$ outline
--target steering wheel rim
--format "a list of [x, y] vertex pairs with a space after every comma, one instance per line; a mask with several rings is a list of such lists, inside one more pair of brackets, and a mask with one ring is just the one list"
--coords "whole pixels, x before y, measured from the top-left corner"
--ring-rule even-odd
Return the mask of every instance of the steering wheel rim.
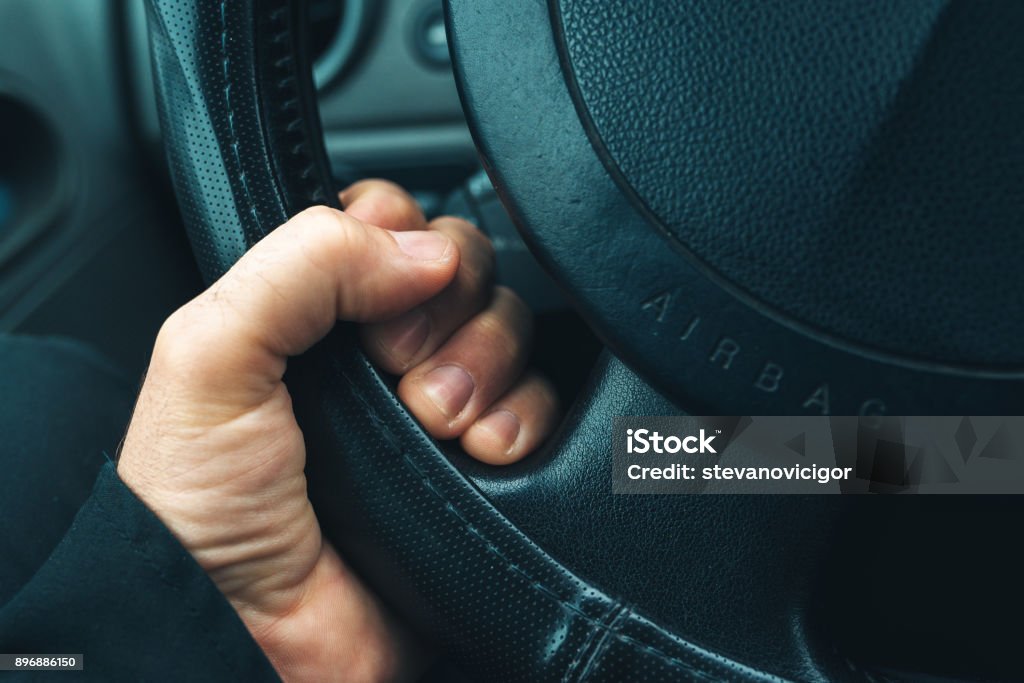
[[[813, 568], [830, 549], [829, 536], [847, 505], [836, 498], [814, 504], [816, 514], [808, 517], [806, 504], [783, 497], [731, 505], [728, 523], [747, 529], [772, 514], [799, 526], [803, 541], [799, 550], [783, 546], [790, 532], [767, 531], [722, 572], [722, 585], [749, 591], [758, 575], [774, 581], [772, 595], [730, 600], [720, 621], [695, 608], [696, 617], [650, 618], [657, 606], [620, 591], [611, 578], [591, 579], [596, 570], [564, 561], [572, 554], [535, 541], [543, 522], [526, 510], [535, 498], [535, 482], [556, 474], [554, 487], [581, 486], [598, 501], [648, 521], [692, 517], [690, 533], [711, 538], [714, 532], [691, 528], [719, 513], [706, 497], [675, 496], [661, 504], [611, 499], [594, 473], [607, 463], [585, 460], [610, 449], [593, 446], [610, 429], [609, 414], [679, 414], [679, 409], [610, 355], [598, 364], [585, 395], [542, 455], [499, 474], [456, 453], [448, 453], [427, 436], [394, 396], [392, 385], [362, 355], [350, 325], [340, 325], [322, 343], [291, 364], [287, 379], [307, 442], [309, 491], [326, 535], [393, 609], [470, 671], [497, 680], [623, 680], [643, 673], [646, 680], [862, 680], [864, 672], [807, 635], [804, 621]], [[162, 128], [176, 192], [200, 268], [207, 281], [215, 280], [251, 245], [300, 210], [314, 204], [337, 205], [324, 151], [304, 33], [304, 4], [280, 0], [153, 0], [148, 12]], [[724, 646], [729, 624], [742, 631], [741, 646]], [[473, 3], [461, 3], [464, 17]]]

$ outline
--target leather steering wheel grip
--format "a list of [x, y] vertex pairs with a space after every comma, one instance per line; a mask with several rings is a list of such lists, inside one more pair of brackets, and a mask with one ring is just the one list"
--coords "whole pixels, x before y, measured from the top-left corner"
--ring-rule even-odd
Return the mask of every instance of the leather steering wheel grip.
[[[307, 443], [310, 492], [327, 537], [391, 608], [468, 672], [493, 681], [766, 680], [860, 680], [861, 676], [820, 648], [809, 646], [801, 616], [806, 608], [809, 565], [823, 546], [836, 506], [821, 510], [821, 525], [803, 524], [805, 555], [778, 551], [791, 532], [763, 526], [772, 517], [797, 524], [807, 508], [777, 500], [719, 507], [699, 497], [611, 497], [604, 469], [611, 415], [679, 412], [611, 356], [601, 360], [587, 391], [543, 455], [500, 473], [439, 448], [399, 404], [389, 379], [378, 373], [360, 352], [350, 326], [340, 325], [325, 341], [291, 364], [287, 380]], [[150, 0], [149, 25], [161, 124], [171, 174], [196, 259], [207, 282], [213, 281], [260, 238], [308, 205], [337, 203], [325, 156], [305, 40], [304, 3], [274, 0]], [[689, 554], [688, 541], [707, 544], [726, 523], [750, 530], [728, 555]], [[777, 587], [760, 595], [744, 577], [762, 574], [778, 580]], [[587, 538], [589, 517], [614, 531]], [[627, 550], [642, 545], [649, 551], [639, 563]], [[650, 534], [660, 533], [668, 540], [660, 547]], [[606, 567], [587, 548], [604, 553]]]

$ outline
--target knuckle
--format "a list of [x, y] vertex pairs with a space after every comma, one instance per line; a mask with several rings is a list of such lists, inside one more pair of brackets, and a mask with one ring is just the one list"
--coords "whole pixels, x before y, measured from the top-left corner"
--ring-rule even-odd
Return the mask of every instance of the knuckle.
[[489, 310], [479, 315], [475, 322], [475, 332], [481, 345], [494, 350], [496, 354], [506, 358], [517, 358], [524, 354], [529, 344], [530, 336], [529, 329], [517, 324], [512, 320], [493, 310]]
[[479, 309], [486, 305], [492, 296], [492, 288], [494, 277], [494, 271], [493, 264], [487, 260], [480, 262], [470, 262], [470, 259], [464, 259], [460, 267], [460, 274], [461, 286], [467, 294], [469, 299]]
[[496, 252], [492, 240], [480, 230], [471, 224], [467, 224], [470, 235], [470, 239], [474, 242], [482, 258], [488, 267], [493, 267], [496, 259]]
[[453, 219], [456, 223], [445, 223], [435, 224], [436, 228], [450, 235], [458, 244], [462, 256], [458, 275], [459, 289], [462, 293], [459, 299], [465, 298], [477, 311], [491, 301], [496, 265], [495, 252], [489, 239], [469, 222]]
[[409, 196], [405, 189], [395, 182], [381, 178], [370, 178], [366, 183], [376, 189], [394, 194], [404, 198]]
[[195, 383], [201, 383], [206, 375], [216, 372], [219, 358], [223, 349], [232, 347], [238, 331], [233, 321], [236, 314], [230, 275], [226, 275], [202, 293], [172, 313], [163, 323], [157, 334], [149, 367], [162, 371], [166, 371], [180, 378], [185, 377]]
[[532, 329], [533, 315], [531, 310], [522, 298], [513, 290], [503, 285], [499, 285], [495, 287], [495, 297], [496, 307], [501, 309], [504, 315], [514, 322], [518, 326], [522, 326], [528, 329]]
[[406, 227], [411, 227], [422, 228], [423, 219], [419, 205], [412, 198], [391, 197], [380, 200], [388, 206], [388, 220], [393, 222], [395, 228]]
[[335, 210], [327, 208], [326, 212], [316, 212], [304, 224], [305, 229], [301, 230], [299, 236], [301, 250], [306, 259], [315, 267], [324, 272], [332, 272], [345, 258], [351, 258], [353, 254], [360, 254], [365, 247], [368, 236], [366, 226], [359, 220]]
[[380, 223], [381, 219], [385, 219], [391, 214], [395, 201], [393, 195], [371, 190], [359, 198], [358, 202], [348, 209], [351, 215], [357, 214], [365, 220], [375, 223]]
[[405, 190], [395, 182], [382, 178], [373, 177], [361, 179], [352, 185], [347, 192], [355, 191], [357, 195], [364, 192], [383, 191], [399, 194], [404, 194]]
[[193, 322], [196, 316], [197, 300], [194, 299], [180, 307], [164, 320], [158, 332], [157, 337], [158, 342], [163, 342], [167, 344], [173, 344], [189, 338]]
[[481, 232], [474, 223], [464, 217], [446, 214], [433, 219], [432, 223], [438, 227], [444, 227], [451, 230], [464, 232], [468, 234], [477, 233]]
[[192, 365], [196, 356], [197, 346], [202, 344], [199, 333], [202, 329], [200, 304], [197, 300], [193, 300], [172, 313], [163, 323], [157, 335], [150, 364], [173, 369], [177, 372]]
[[339, 217], [341, 212], [331, 207], [324, 205], [314, 205], [303, 210], [290, 220], [301, 225], [310, 224], [322, 224], [332, 222], [337, 223]]
[[516, 333], [509, 327], [508, 322], [492, 311], [486, 311], [478, 316], [475, 325], [477, 333], [485, 342], [498, 343], [507, 341], [515, 341]]
[[345, 238], [346, 234], [352, 230], [352, 225], [355, 221], [341, 212], [326, 206], [314, 206], [304, 210], [289, 221], [289, 225], [295, 233], [293, 239], [301, 246], [304, 253], [310, 256], [314, 256], [324, 250], [333, 248], [336, 242]]
[[445, 215], [432, 220], [432, 225], [440, 229], [444, 229], [458, 235], [467, 247], [471, 247], [485, 257], [494, 259], [494, 246], [489, 237], [472, 222], [464, 218], [450, 215]]
[[387, 181], [373, 181], [372, 185], [360, 190], [359, 194], [351, 200], [347, 208], [348, 212], [367, 222], [387, 228], [420, 227], [424, 221], [422, 212], [417, 202], [401, 188]]

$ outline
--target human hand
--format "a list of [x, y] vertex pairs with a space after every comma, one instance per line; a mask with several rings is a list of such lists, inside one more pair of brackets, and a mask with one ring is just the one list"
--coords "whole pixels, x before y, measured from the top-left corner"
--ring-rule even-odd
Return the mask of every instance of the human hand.
[[284, 680], [391, 681], [411, 674], [399, 631], [322, 535], [306, 493], [304, 444], [283, 379], [287, 358], [301, 353], [323, 337], [339, 319], [365, 322], [360, 331], [366, 353], [391, 373], [402, 374], [398, 396], [433, 436], [460, 439], [467, 453], [492, 464], [512, 462], [532, 451], [552, 429], [558, 408], [549, 383], [525, 369], [531, 322], [526, 306], [509, 290], [492, 287], [493, 252], [486, 238], [464, 221], [448, 217], [427, 222], [411, 197], [391, 183], [364, 180], [342, 193], [345, 213], [319, 206], [301, 213], [257, 244], [222, 278], [167, 319], [160, 332], [118, 463], [119, 476], [163, 521], [226, 596]]

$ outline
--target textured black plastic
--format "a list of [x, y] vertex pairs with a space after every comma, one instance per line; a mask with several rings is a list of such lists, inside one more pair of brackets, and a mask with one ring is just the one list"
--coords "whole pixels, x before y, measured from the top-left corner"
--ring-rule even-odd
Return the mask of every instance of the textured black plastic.
[[[475, 675], [493, 681], [618, 681], [626, 679], [768, 681], [778, 678], [694, 644], [645, 618], [643, 607], [630, 605], [604, 592], [552, 558], [499, 512], [464, 475], [421, 430], [358, 350], [350, 328], [341, 325], [325, 341], [290, 365], [288, 380], [307, 445], [310, 492], [326, 534], [360, 573], [407, 621]], [[309, 68], [302, 60], [302, 6], [278, 0], [151, 0], [150, 21], [161, 122], [173, 178], [197, 258], [208, 281], [216, 278], [257, 240], [307, 204], [334, 200], [322, 152]], [[591, 424], [578, 413], [564, 428]], [[636, 580], [661, 567], [640, 567]], [[558, 439], [545, 458], [558, 458]], [[630, 391], [650, 391], [637, 381]]]
[[1024, 5], [1018, 2], [771, 0], [755, 3], [559, 0], [565, 51], [581, 109], [607, 162], [653, 216], [699, 260], [773, 311], [853, 343], [917, 359], [1020, 368], [1024, 361], [1024, 316], [1014, 314], [1024, 308], [1024, 232], [1018, 228], [1024, 209]]
[[[766, 190], [731, 183], [732, 166], [721, 159], [786, 159], [787, 141], [802, 140], [801, 116], [767, 93], [757, 108], [732, 110], [734, 84], [717, 81], [716, 74], [734, 62], [760, 70], [745, 75], [754, 84], [769, 77], [815, 96], [818, 72], [812, 67], [787, 70], [781, 61], [750, 62], [746, 52], [788, 55], [784, 38], [791, 10], [778, 4], [778, 23], [745, 21], [720, 35], [695, 29], [734, 16], [775, 16], [767, 11], [718, 2], [602, 2], [596, 0], [538, 3], [449, 0], [449, 28], [459, 90], [486, 170], [529, 245], [616, 355], [680, 404], [702, 414], [1015, 414], [1024, 409], [1023, 367], [986, 361], [1015, 358], [1014, 310], [1021, 288], [1004, 287], [993, 305], [993, 273], [972, 283], [952, 274], [963, 287], [951, 294], [947, 285], [931, 288], [943, 268], [922, 281], [910, 266], [896, 273], [881, 260], [854, 287], [868, 287], [876, 294], [851, 306], [832, 279], [805, 280], [819, 265], [807, 261], [838, 237], [826, 235], [814, 244], [801, 243], [800, 208], [826, 190], [813, 187], [792, 189], [793, 203], [781, 197], [753, 205], [742, 193]], [[902, 286], [929, 300], [919, 305], [928, 321], [915, 330], [924, 353], [897, 353], [841, 337], [775, 309], [743, 289], [756, 281], [782, 292], [787, 277], [803, 284], [802, 300], [847, 310], [828, 312], [833, 317], [863, 318], [863, 335], [882, 343], [873, 330], [886, 327], [906, 342], [900, 306], [891, 310], [879, 282], [883, 272], [890, 287]], [[1007, 221], [1021, 197], [1018, 173], [989, 188], [963, 182], [949, 225], [958, 229], [974, 206], [981, 234], [992, 236], [985, 205], [994, 191], [1004, 229], [988, 248], [1016, 253], [1020, 236]], [[899, 20], [892, 3], [797, 3], [806, 11], [798, 26], [843, 37], [860, 27], [842, 22], [852, 11]], [[923, 216], [918, 232], [945, 213], [942, 201], [954, 201], [930, 171], [897, 207], [886, 199], [874, 209]], [[930, 242], [892, 228], [891, 240], [911, 239], [905, 247], [956, 270], [958, 256], [975, 260], [961, 271], [967, 274], [1013, 255], [978, 257], [977, 249], [936, 256], [932, 249], [950, 249], [948, 241]], [[713, 242], [725, 250], [715, 257], [748, 267], [733, 283], [681, 242], [665, 223], [700, 217], [700, 224], [668, 225], [704, 247]], [[693, 132], [690, 118], [708, 120], [704, 109], [751, 117], [750, 126], [719, 131], [711, 123]], [[779, 270], [751, 234], [778, 250], [792, 249], [805, 256]], [[849, 63], [851, 84], [877, 68], [868, 52]], [[945, 165], [976, 156], [961, 138], [946, 149]], [[916, 146], [893, 130], [884, 148], [909, 154]], [[996, 82], [1010, 102], [1022, 101], [1015, 75]], [[708, 137], [732, 143], [727, 149], [679, 151]], [[759, 182], [785, 184], [789, 167], [778, 162]], [[992, 343], [969, 363], [952, 363], [952, 345], [964, 352]], [[690, 72], [677, 56], [694, 53], [709, 63], [708, 69]], [[938, 320], [936, 309], [953, 313], [971, 308], [970, 316]], [[1021, 155], [1012, 155], [986, 172], [1008, 169]], [[801, 157], [800, 178], [813, 173], [813, 162]], [[779, 125], [759, 137], [763, 117]], [[1016, 55], [999, 39], [994, 54]], [[605, 67], [611, 75], [601, 89], [594, 85]], [[863, 264], [863, 255], [828, 254]], [[796, 223], [786, 231], [764, 228], [775, 223]], [[829, 109], [830, 99], [801, 105]], [[617, 158], [604, 147], [606, 127]], [[660, 221], [645, 201], [667, 214]], [[594, 25], [615, 20], [620, 25], [598, 29]], [[732, 225], [740, 236], [721, 234]], [[574, 72], [581, 61], [584, 81]]]

